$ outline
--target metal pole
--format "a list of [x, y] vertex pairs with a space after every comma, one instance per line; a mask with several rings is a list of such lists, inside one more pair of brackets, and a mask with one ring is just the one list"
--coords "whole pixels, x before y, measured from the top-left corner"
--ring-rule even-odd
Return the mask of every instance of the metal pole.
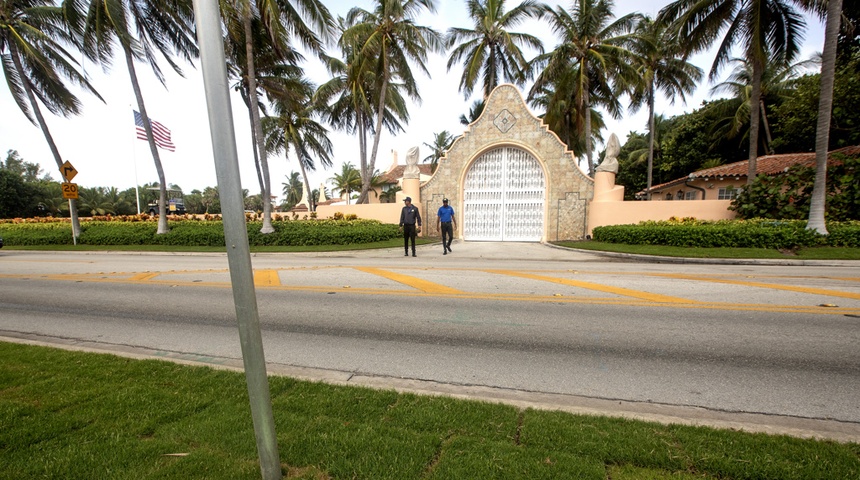
[[229, 266], [255, 434], [263, 480], [273, 480], [282, 478], [262, 341], [245, 220], [234, 128], [232, 120], [218, 0], [193, 0], [205, 93], [207, 102], [210, 128], [222, 213]]

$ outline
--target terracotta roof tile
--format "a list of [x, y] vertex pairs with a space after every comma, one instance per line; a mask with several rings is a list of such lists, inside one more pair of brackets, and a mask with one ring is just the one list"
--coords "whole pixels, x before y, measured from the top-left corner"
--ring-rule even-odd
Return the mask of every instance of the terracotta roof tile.
[[[756, 170], [758, 174], [778, 175], [785, 172], [792, 166], [797, 164], [811, 166], [815, 166], [815, 152], [797, 153], [759, 156], [756, 163]], [[684, 183], [691, 178], [732, 177], [747, 177], [749, 160], [744, 160], [694, 172], [688, 176], [677, 179], [659, 185], [651, 186], [653, 191]], [[831, 162], [833, 153], [847, 155], [860, 155], [860, 146], [851, 146], [829, 151], [828, 162]], [[645, 194], [648, 190], [643, 190], [638, 194]]]

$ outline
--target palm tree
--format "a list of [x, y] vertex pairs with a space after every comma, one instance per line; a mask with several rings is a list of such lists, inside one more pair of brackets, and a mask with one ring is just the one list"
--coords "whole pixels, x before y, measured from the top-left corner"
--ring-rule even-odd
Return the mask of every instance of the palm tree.
[[473, 29], [453, 27], [448, 30], [445, 40], [446, 48], [452, 48], [447, 65], [448, 72], [456, 62], [462, 62], [463, 72], [460, 80], [459, 89], [466, 99], [470, 97], [476, 84], [482, 80], [483, 99], [486, 100], [492, 90], [500, 83], [501, 79], [521, 86], [526, 79], [527, 62], [520, 47], [524, 45], [543, 53], [543, 45], [537, 37], [523, 33], [513, 33], [509, 31], [528, 18], [540, 16], [541, 9], [534, 0], [525, 0], [512, 10], [505, 12], [505, 0], [465, 0], [469, 15], [474, 25]]
[[460, 123], [465, 126], [469, 125], [478, 119], [483, 112], [485, 105], [483, 98], [479, 100], [475, 100], [470, 108], [468, 114], [462, 114], [459, 119]]
[[[323, 119], [334, 127], [356, 135], [359, 141], [359, 165], [367, 165], [367, 136], [374, 131], [373, 115], [375, 72], [361, 70], [361, 61], [357, 46], [349, 42], [342, 34], [339, 43], [344, 60], [331, 57], [326, 58], [327, 68], [332, 76], [331, 80], [321, 85], [315, 95], [315, 102], [328, 105], [323, 111]], [[405, 101], [401, 94], [402, 86], [396, 82], [390, 82], [386, 94], [386, 106], [383, 116], [383, 125], [392, 134], [403, 131], [402, 122], [407, 122], [409, 117]], [[339, 18], [339, 27], [343, 33], [349, 28], [344, 18]]]
[[[819, 106], [816, 130], [816, 141], [815, 145], [816, 159], [816, 174], [811, 199], [809, 216], [807, 228], [823, 235], [828, 234], [825, 222], [826, 182], [827, 161], [829, 141], [829, 135], [833, 98], [833, 88], [835, 76], [837, 46], [842, 7], [842, 0], [828, 0], [826, 6], [825, 43], [823, 48], [820, 87]], [[817, 7], [821, 10], [823, 1], [819, 0], [798, 0], [808, 8]]]
[[138, 79], [134, 64], [136, 60], [143, 61], [151, 67], [157, 79], [164, 85], [165, 81], [156, 57], [156, 50], [179, 75], [183, 72], [173, 60], [174, 54], [190, 62], [198, 53], [194, 31], [193, 7], [191, 0], [177, 0], [167, 3], [156, 0], [94, 0], [89, 2], [85, 19], [77, 9], [78, 2], [66, 1], [66, 12], [76, 30], [82, 33], [85, 54], [91, 59], [105, 65], [112, 64], [114, 47], [117, 42], [123, 53], [140, 115], [145, 130], [161, 188], [159, 194], [159, 214], [157, 234], [164, 234], [169, 231], [167, 221], [167, 196], [165, 175]]
[[[789, 64], [798, 53], [803, 19], [789, 4], [790, 0], [677, 0], [661, 10], [657, 21], [673, 23], [670, 27], [686, 46], [689, 53], [701, 51], [711, 46], [724, 29], [726, 33], [719, 46], [708, 78], [713, 81], [730, 58], [731, 50], [739, 45], [743, 50], [745, 59], [752, 65], [752, 79], [749, 105], [759, 105], [761, 98], [762, 76], [769, 57], [774, 64]], [[749, 159], [748, 185], [755, 181], [760, 108], [750, 108]]]
[[416, 101], [421, 100], [410, 65], [410, 60], [416, 62], [420, 69], [429, 76], [426, 65], [428, 51], [443, 51], [442, 36], [432, 28], [416, 25], [415, 18], [425, 10], [431, 13], [435, 12], [435, 0], [374, 0], [375, 7], [372, 12], [356, 7], [348, 12], [346, 20], [349, 27], [343, 34], [343, 42], [354, 46], [359, 59], [357, 77], [362, 80], [367, 72], [376, 76], [373, 91], [376, 95], [374, 136], [373, 144], [369, 158], [361, 164], [362, 187], [358, 203], [366, 203], [379, 145], [387, 102], [389, 84], [396, 81], [401, 83], [404, 90]]
[[[529, 95], [529, 102], [536, 110], [544, 112], [541, 116], [544, 123], [564, 142], [577, 158], [581, 159], [586, 155], [585, 118], [590, 117], [589, 123], [592, 133], [589, 138], [604, 141], [600, 132], [606, 127], [602, 114], [592, 106], [587, 116], [581, 109], [582, 105], [577, 102], [579, 85], [577, 81], [579, 68], [575, 67], [552, 83], [548, 83], [533, 89]], [[608, 92], [593, 92], [590, 97], [592, 105], [604, 104], [609, 105], [620, 112], [620, 103], [614, 95], [610, 97], [605, 96]]]
[[684, 102], [685, 95], [693, 92], [703, 73], [701, 69], [682, 58], [682, 47], [676, 39], [669, 35], [665, 24], [656, 22], [646, 16], [638, 24], [634, 38], [630, 45], [636, 67], [641, 81], [637, 82], [632, 90], [631, 100], [633, 111], [637, 110], [643, 103], [647, 105], [649, 110], [648, 125], [649, 137], [647, 171], [647, 194], [650, 201], [653, 175], [653, 167], [655, 143], [655, 94], [658, 88], [674, 104], [675, 95], [679, 95]]
[[349, 161], [342, 164], [342, 169], [341, 173], [333, 175], [329, 180], [337, 191], [338, 190], [340, 197], [346, 192], [347, 205], [350, 201], [350, 193], [356, 191], [360, 191], [362, 187], [362, 183], [360, 173]]
[[[592, 149], [592, 105], [603, 105], [617, 119], [622, 111], [612, 84], [621, 78], [635, 76], [635, 71], [629, 59], [631, 53], [624, 47], [631, 39], [629, 33], [635, 28], [639, 14], [628, 14], [613, 21], [613, 2], [609, 0], [575, 0], [570, 12], [559, 6], [554, 10], [549, 6], [544, 6], [544, 14], [548, 16], [551, 29], [561, 37], [561, 42], [553, 51], [537, 57], [531, 64], [531, 68], [541, 72], [537, 78], [530, 94], [531, 99], [550, 85], [567, 84], [563, 87], [550, 90], [563, 91], [575, 96], [562, 100], [570, 104], [565, 110], [575, 112], [577, 129], [584, 134], [585, 151], [590, 175], [594, 172]], [[558, 110], [550, 105], [547, 111]]]
[[[80, 113], [80, 100], [64, 85], [63, 78], [80, 86], [103, 100], [82, 74], [76, 68], [77, 63], [63, 45], [74, 45], [77, 41], [68, 34], [68, 28], [64, 21], [63, 11], [50, 0], [17, 0], [0, 3], [0, 55], [3, 73], [12, 96], [21, 111], [31, 123], [41, 129], [59, 171], [64, 163], [43, 116], [39, 102], [52, 113], [66, 117]], [[70, 214], [75, 238], [80, 237], [80, 227], [75, 200], [70, 200]]]
[[291, 171], [290, 175], [287, 178], [287, 182], [282, 183], [283, 188], [282, 192], [284, 199], [283, 206], [283, 210], [289, 210], [301, 200], [303, 183], [299, 172]]
[[389, 189], [384, 191], [380, 193], [379, 198], [381, 203], [393, 203], [396, 199], [396, 193], [402, 190], [401, 186], [393, 185]]
[[328, 130], [314, 119], [318, 109], [311, 99], [314, 87], [310, 82], [304, 81], [302, 89], [304, 93], [304, 101], [298, 101], [277, 99], [273, 105], [275, 115], [263, 119], [262, 127], [266, 142], [267, 151], [275, 154], [283, 152], [287, 158], [291, 150], [295, 153], [307, 191], [311, 192], [307, 171], [316, 171], [314, 157], [318, 157], [324, 168], [332, 167], [331, 155], [334, 148], [328, 136]]
[[[274, 229], [271, 224], [271, 188], [265, 139], [260, 117], [260, 108], [257, 95], [257, 80], [254, 49], [254, 34], [253, 21], [256, 17], [261, 20], [260, 24], [268, 35], [272, 47], [280, 59], [285, 58], [281, 55], [292, 51], [288, 43], [291, 36], [297, 38], [306, 49], [314, 53], [322, 53], [322, 40], [328, 40], [332, 30], [332, 18], [326, 7], [318, 0], [300, 0], [293, 2], [283, 0], [254, 2], [253, 6], [251, 0], [243, 0], [235, 4], [222, 2], [222, 14], [228, 27], [241, 24], [245, 42], [246, 76], [249, 106], [260, 166], [263, 187], [261, 196], [267, 200], [263, 202], [263, 219], [261, 233], [273, 233]], [[309, 20], [313, 25], [313, 30], [304, 21]]]
[[[744, 129], [748, 127], [752, 78], [752, 67], [744, 58], [734, 58], [729, 61], [736, 65], [727, 80], [716, 85], [711, 90], [712, 94], [723, 92], [734, 96], [733, 101], [725, 104], [728, 109], [725, 121], [716, 129], [717, 133], [729, 138], [735, 137]], [[772, 140], [765, 105], [769, 98], [788, 96], [793, 92], [793, 84], [799, 69], [817, 63], [816, 59], [812, 59], [792, 64], [775, 64], [769, 61], [766, 63], [761, 82], [761, 97], [759, 103], [759, 108], [763, 127], [765, 131], [764, 148], [767, 154], [773, 154], [771, 146]]]
[[[300, 78], [302, 70], [298, 65], [305, 58], [288, 45], [276, 50], [273, 45], [260, 18], [254, 17], [252, 21], [254, 64], [257, 87], [256, 93], [258, 106], [263, 115], [267, 115], [266, 104], [262, 99], [265, 94], [285, 98], [290, 96], [292, 79]], [[265, 188], [262, 169], [256, 139], [257, 128], [251, 108], [251, 102], [247, 71], [248, 66], [244, 22], [234, 18], [226, 18], [226, 34], [224, 39], [225, 53], [227, 59], [228, 75], [236, 80], [233, 84], [233, 89], [239, 93], [247, 110], [251, 134], [251, 148], [254, 159], [255, 170], [261, 193]]]
[[99, 215], [105, 215], [109, 213], [115, 213], [114, 206], [105, 194], [104, 187], [94, 187], [92, 188], [82, 188], [79, 190], [80, 198], [80, 208], [92, 216]]
[[446, 153], [455, 139], [448, 131], [443, 131], [439, 133], [434, 133], [434, 140], [432, 144], [424, 142], [424, 145], [430, 149], [431, 154], [424, 158], [423, 162], [431, 162], [431, 171], [434, 173], [438, 165], [438, 162]]

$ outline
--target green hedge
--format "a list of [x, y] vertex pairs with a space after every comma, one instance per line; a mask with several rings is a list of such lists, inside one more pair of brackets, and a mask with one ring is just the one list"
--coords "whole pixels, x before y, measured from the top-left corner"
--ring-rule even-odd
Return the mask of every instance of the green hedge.
[[[272, 245], [277, 246], [305, 246], [362, 244], [388, 240], [400, 236], [397, 225], [380, 223], [374, 220], [297, 220], [293, 221], [273, 221], [274, 233], [264, 235], [260, 233], [261, 221], [251, 221], [247, 225], [250, 246]], [[157, 235], [157, 222], [86, 221], [81, 223], [80, 244], [95, 245], [165, 245], [188, 246], [225, 246], [223, 226], [221, 220], [196, 221], [168, 221], [170, 232], [164, 235]], [[71, 227], [67, 221], [47, 223], [0, 223], [0, 236], [6, 245], [59, 245], [72, 244]]]
[[689, 219], [680, 221], [652, 221], [642, 222], [636, 225], [619, 225], [596, 227], [593, 231], [594, 240], [603, 242], [636, 245], [659, 245], [708, 248], [720, 247], [788, 249], [821, 245], [845, 247], [860, 247], [860, 222], [834, 222], [827, 225], [829, 235], [821, 236], [805, 228], [807, 221], [793, 220], [776, 221], [759, 219], [755, 220], [700, 221]]

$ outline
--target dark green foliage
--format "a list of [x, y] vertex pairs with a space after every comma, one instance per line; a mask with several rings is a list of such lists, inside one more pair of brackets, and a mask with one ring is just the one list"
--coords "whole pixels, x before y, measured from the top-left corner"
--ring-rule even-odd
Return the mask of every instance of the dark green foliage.
[[670, 246], [712, 248], [719, 247], [789, 249], [822, 245], [849, 247], [860, 247], [860, 222], [830, 223], [826, 226], [831, 235], [822, 236], [806, 229], [806, 221], [797, 220], [775, 221], [762, 219], [733, 221], [697, 221], [692, 219], [681, 221], [654, 221], [642, 222], [637, 225], [619, 225], [598, 227], [593, 230], [594, 241], [635, 245], [666, 245]]
[[[819, 102], [820, 74], [805, 75], [797, 80], [790, 101], [784, 101], [773, 110], [773, 115], [769, 117], [774, 137], [773, 145], [778, 153], [811, 152], [815, 149], [816, 123]], [[829, 149], [833, 149], [860, 144], [860, 53], [856, 53], [850, 61], [837, 67], [834, 83], [833, 99], [834, 98], [829, 139]]]
[[[384, 224], [374, 220], [303, 220], [299, 221], [273, 221], [275, 232], [267, 235], [260, 234], [261, 223], [250, 221], [247, 225], [249, 245], [254, 246], [272, 245], [285, 246], [354, 245], [390, 240], [400, 235], [396, 225]], [[156, 223], [149, 221], [141, 222], [95, 221], [82, 222], [82, 232], [79, 243], [86, 245], [162, 245], [185, 246], [225, 246], [222, 221], [169, 220], [170, 233], [158, 236]], [[0, 223], [0, 235], [7, 245], [63, 245], [72, 243], [70, 225], [60, 222], [42, 223]]]
[[[809, 211], [815, 176], [815, 168], [801, 165], [794, 165], [784, 174], [772, 176], [759, 175], [749, 187], [744, 188], [729, 208], [735, 211], [741, 219], [761, 218], [774, 219], [808, 219]], [[828, 166], [827, 177], [827, 202], [825, 216], [828, 221], [837, 221], [860, 220], [860, 157], [849, 157], [837, 154], [832, 156], [834, 161]]]
[[25, 182], [22, 178], [6, 168], [0, 168], [0, 218], [24, 218], [36, 215], [38, 212], [37, 207], [41, 197], [41, 192], [38, 187], [38, 183], [31, 183]]
[[732, 100], [722, 99], [711, 102], [706, 102], [699, 108], [690, 113], [674, 117], [667, 133], [661, 142], [662, 158], [660, 162], [655, 162], [653, 184], [655, 185], [686, 176], [691, 172], [698, 170], [707, 162], [719, 161], [721, 164], [739, 161], [748, 157], [748, 144], [738, 139], [729, 140], [721, 137], [716, 138], [716, 126], [724, 116], [725, 104]]

